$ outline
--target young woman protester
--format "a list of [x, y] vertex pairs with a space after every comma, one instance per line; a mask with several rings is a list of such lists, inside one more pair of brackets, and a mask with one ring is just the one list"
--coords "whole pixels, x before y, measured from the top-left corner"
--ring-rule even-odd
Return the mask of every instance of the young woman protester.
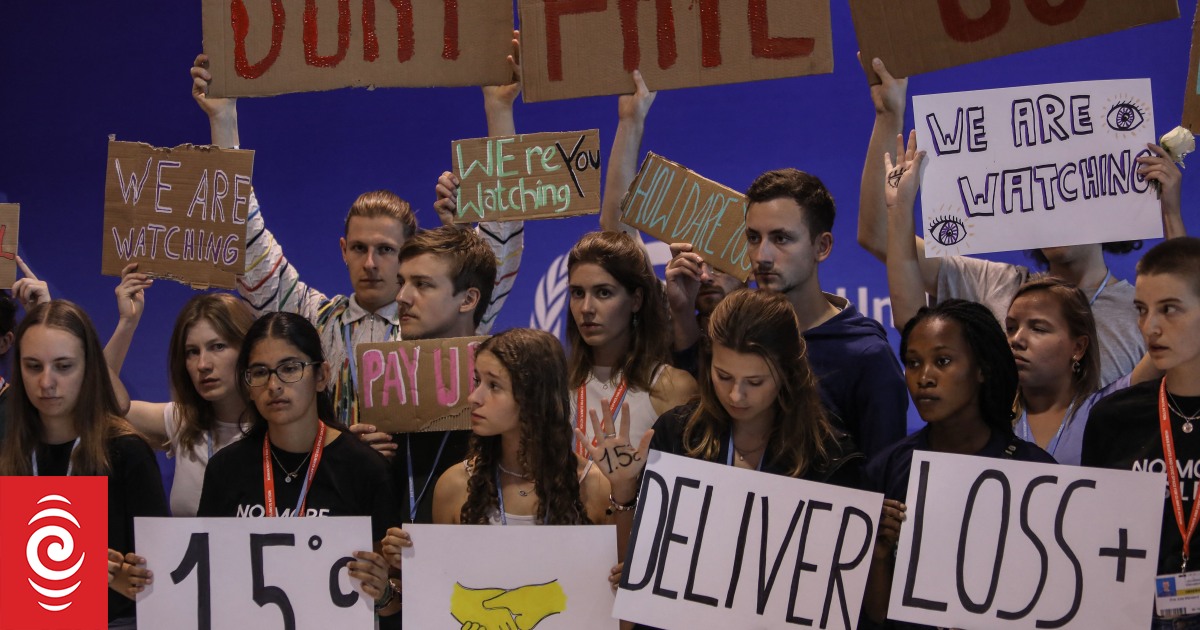
[[167, 507], [156, 461], [150, 447], [120, 415], [110, 376], [95, 329], [85, 312], [75, 304], [58, 299], [32, 308], [16, 330], [11, 409], [7, 433], [0, 450], [0, 475], [96, 475], [108, 477], [108, 540], [110, 565], [109, 628], [135, 628], [135, 611], [131, 590], [133, 551], [133, 519], [137, 516], [167, 516]]
[[[165, 403], [131, 401], [127, 418], [156, 448], [164, 450], [176, 461], [170, 496], [170, 506], [173, 516], [195, 517], [199, 505], [205, 468], [215, 453], [241, 437], [247, 417], [246, 403], [241, 394], [236, 364], [245, 333], [254, 322], [254, 316], [242, 301], [227, 293], [203, 293], [190, 299], [177, 316], [168, 351], [168, 371], [173, 401]], [[105, 356], [114, 372], [119, 374], [145, 306], [144, 290], [154, 283], [147, 275], [137, 273], [136, 263], [126, 267], [116, 292], [120, 316], [116, 328], [105, 349]]]
[[[1045, 449], [1060, 463], [1078, 466], [1087, 419], [1093, 404], [1113, 392], [1157, 376], [1152, 364], [1145, 356], [1131, 371], [1102, 387], [1100, 339], [1088, 297], [1081, 290], [1056, 276], [1040, 275], [1027, 280], [1017, 290], [1002, 320], [1019, 376], [1019, 392], [1014, 404], [1016, 435]], [[911, 235], [914, 231], [913, 212], [924, 153], [918, 152], [913, 135], [905, 148], [902, 135], [897, 137], [895, 164], [887, 154], [887, 165], [888, 244], [887, 268], [894, 323], [901, 328], [924, 306], [925, 296], [919, 273], [920, 262]]]
[[[566, 363], [559, 340], [549, 333], [528, 329], [511, 329], [488, 339], [478, 347], [475, 362], [475, 388], [470, 395], [472, 431], [469, 458], [444, 472], [438, 481], [433, 498], [434, 523], [514, 526], [519, 525], [582, 525], [608, 523], [609, 485], [596, 466], [572, 450]], [[408, 533], [400, 528], [391, 528], [384, 539], [383, 550], [393, 568], [400, 569], [402, 548], [413, 546]], [[478, 610], [478, 618], [458, 619], [465, 627], [506, 627], [505, 611]]]
[[[583, 236], [568, 254], [568, 267], [571, 316], [567, 323], [567, 334], [571, 349], [568, 381], [573, 391], [571, 413], [576, 427], [590, 442], [597, 437], [586, 417], [593, 411], [612, 421], [623, 404], [629, 408], [632, 435], [642, 435], [661, 414], [690, 400], [697, 393], [695, 379], [685, 372], [668, 365], [671, 339], [665, 297], [644, 250], [638, 241], [626, 232], [591, 232]], [[576, 452], [586, 456], [585, 442], [576, 442]]]

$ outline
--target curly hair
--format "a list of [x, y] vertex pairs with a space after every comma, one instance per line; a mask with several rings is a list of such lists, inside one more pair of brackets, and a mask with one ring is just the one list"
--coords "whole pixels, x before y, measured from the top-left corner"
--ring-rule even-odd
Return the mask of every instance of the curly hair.
[[[577, 474], [578, 459], [573, 452], [565, 358], [557, 337], [543, 331], [527, 329], [511, 329], [488, 339], [478, 347], [477, 354], [491, 353], [509, 373], [514, 398], [519, 408], [520, 443], [518, 458], [523, 469], [532, 475], [538, 503], [536, 516], [539, 523], [559, 525], [591, 524], [580, 497], [580, 484]], [[501, 451], [501, 436], [471, 436], [469, 457], [468, 496], [461, 510], [461, 522], [465, 524], [486, 524], [499, 511], [497, 475]]]
[[[644, 249], [631, 235], [621, 232], [591, 232], [583, 236], [571, 250], [568, 256], [568, 274], [580, 264], [596, 264], [609, 274], [632, 295], [639, 291], [642, 296], [642, 306], [635, 316], [637, 324], [630, 323], [630, 346], [614, 369], [614, 374], [619, 372], [632, 388], [643, 391], [651, 390], [655, 368], [669, 360], [670, 336], [670, 319], [665, 296]], [[594, 367], [593, 349], [583, 340], [574, 317], [567, 317], [567, 336], [571, 351], [569, 381], [571, 387], [580, 387], [586, 382]]]
[[96, 476], [108, 475], [112, 469], [107, 450], [108, 440], [125, 435], [140, 435], [121, 415], [113, 389], [111, 378], [95, 328], [84, 310], [72, 302], [60, 299], [38, 305], [28, 312], [16, 329], [8, 429], [0, 447], [0, 475], [28, 475], [32, 473], [31, 456], [43, 439], [44, 429], [40, 414], [27, 393], [22, 366], [22, 341], [31, 328], [39, 326], [65, 331], [80, 341], [83, 351], [82, 363], [83, 377], [72, 414], [74, 429], [81, 442], [71, 455], [72, 468], [75, 475]]
[[980, 386], [979, 399], [981, 416], [989, 428], [1003, 436], [1013, 436], [1012, 422], [1014, 417], [1012, 405], [1017, 393], [1019, 384], [1015, 361], [1005, 333], [990, 310], [978, 303], [957, 299], [948, 299], [933, 306], [922, 307], [905, 326], [902, 332], [899, 356], [906, 357], [909, 339], [916, 326], [927, 320], [939, 319], [958, 323], [969, 349], [974, 363], [982, 372], [983, 382]]
[[688, 421], [683, 434], [685, 453], [690, 457], [713, 460], [717, 457], [725, 435], [732, 429], [732, 419], [720, 402], [713, 385], [710, 365], [714, 346], [720, 346], [738, 353], [758, 355], [767, 363], [779, 387], [776, 413], [764, 456], [769, 461], [786, 469], [789, 476], [799, 477], [826, 464], [829, 456], [826, 446], [834, 439], [834, 430], [821, 403], [817, 380], [807, 360], [807, 351], [794, 310], [782, 293], [740, 289], [731, 293], [718, 304], [711, 317], [709, 335], [703, 342], [701, 359], [706, 368], [699, 371], [699, 405]]
[[172, 395], [179, 419], [180, 429], [172, 449], [187, 451], [194, 447], [205, 433], [216, 426], [216, 413], [213, 403], [203, 398], [196, 389], [187, 368], [187, 337], [193, 326], [202, 321], [207, 322], [222, 340], [231, 346], [235, 352], [239, 350], [247, 331], [255, 321], [254, 316], [247, 305], [236, 297], [227, 293], [208, 293], [194, 296], [184, 306], [177, 317], [168, 350], [168, 366]]

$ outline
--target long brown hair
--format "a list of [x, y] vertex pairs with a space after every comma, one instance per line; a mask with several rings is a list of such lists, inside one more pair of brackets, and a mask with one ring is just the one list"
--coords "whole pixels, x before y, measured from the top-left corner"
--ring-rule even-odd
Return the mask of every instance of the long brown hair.
[[1060, 313], [1067, 325], [1067, 332], [1072, 338], [1087, 337], [1088, 342], [1083, 355], [1079, 360], [1080, 370], [1072, 372], [1072, 391], [1073, 401], [1077, 404], [1100, 388], [1101, 366], [1099, 343], [1094, 316], [1086, 295], [1076, 286], [1056, 277], [1045, 275], [1038, 275], [1021, 285], [1013, 298], [1012, 303], [1024, 296], [1039, 292], [1052, 296], [1059, 306]]
[[[581, 500], [576, 457], [573, 453], [565, 359], [560, 342], [550, 333], [528, 329], [510, 329], [487, 340], [478, 347], [478, 353], [489, 352], [509, 371], [514, 398], [519, 408], [520, 443], [518, 457], [523, 470], [532, 475], [538, 500], [537, 519], [539, 523], [564, 525], [591, 523]], [[472, 436], [468, 461], [472, 461], [468, 483], [468, 497], [461, 510], [461, 521], [465, 524], [487, 524], [498, 509], [496, 474], [501, 456], [501, 436]]]
[[[630, 329], [630, 346], [623, 357], [614, 368], [614, 374], [620, 372], [631, 387], [643, 391], [651, 390], [655, 368], [669, 360], [669, 317], [665, 297], [644, 249], [631, 235], [621, 232], [593, 232], [584, 235], [568, 254], [568, 274], [579, 264], [595, 264], [611, 275], [633, 296], [639, 289], [642, 296], [642, 304]], [[573, 317], [567, 317], [567, 335], [571, 348], [569, 380], [571, 387], [583, 386], [594, 368], [593, 350], [583, 339]]]
[[686, 455], [711, 461], [717, 457], [726, 433], [732, 430], [732, 419], [719, 401], [712, 380], [711, 369], [712, 347], [718, 345], [738, 353], [758, 355], [766, 362], [779, 387], [776, 413], [763, 457], [774, 465], [783, 467], [789, 476], [798, 477], [829, 462], [827, 445], [836, 435], [821, 403], [817, 380], [808, 363], [806, 346], [794, 311], [787, 299], [780, 293], [739, 289], [720, 302], [710, 317], [708, 339], [703, 342], [699, 383], [700, 400], [684, 431], [683, 441]]
[[[205, 433], [214, 429], [217, 421], [214, 405], [202, 397], [196, 389], [187, 368], [187, 336], [193, 326], [202, 320], [208, 322], [220, 338], [229, 345], [235, 353], [239, 351], [247, 331], [254, 322], [254, 316], [245, 303], [229, 293], [208, 293], [195, 296], [186, 303], [177, 317], [170, 341], [168, 360], [172, 398], [175, 402], [180, 426], [178, 436], [172, 450], [187, 451], [193, 448]], [[231, 375], [235, 379], [234, 388], [240, 388], [240, 375], [236, 373]]]
[[65, 300], [55, 300], [38, 305], [31, 310], [17, 328], [15, 338], [13, 381], [7, 433], [0, 448], [0, 475], [32, 475], [31, 457], [33, 453], [43, 441], [45, 433], [40, 414], [28, 396], [22, 368], [22, 341], [25, 334], [34, 326], [44, 326], [63, 330], [80, 340], [83, 350], [83, 377], [73, 411], [73, 425], [80, 442], [71, 455], [71, 467], [75, 475], [107, 475], [112, 471], [107, 448], [108, 441], [121, 435], [136, 434], [132, 427], [120, 414], [102, 347], [90, 318], [78, 305]]

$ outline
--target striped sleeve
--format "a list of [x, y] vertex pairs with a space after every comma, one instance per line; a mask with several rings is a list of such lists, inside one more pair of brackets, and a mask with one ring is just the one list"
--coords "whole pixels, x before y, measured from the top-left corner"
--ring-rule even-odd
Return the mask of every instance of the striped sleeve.
[[497, 259], [497, 271], [495, 285], [488, 307], [477, 330], [477, 334], [484, 335], [488, 334], [511, 291], [517, 275], [523, 251], [524, 233], [524, 221], [510, 221], [506, 222], [487, 222], [478, 224], [477, 231], [492, 250]]
[[266, 227], [256, 196], [252, 191], [246, 224], [247, 229], [246, 264], [245, 273], [237, 280], [237, 291], [259, 317], [268, 312], [284, 311], [297, 313], [316, 323], [321, 308], [330, 302], [324, 294], [301, 281], [298, 271], [287, 259], [281, 246]]

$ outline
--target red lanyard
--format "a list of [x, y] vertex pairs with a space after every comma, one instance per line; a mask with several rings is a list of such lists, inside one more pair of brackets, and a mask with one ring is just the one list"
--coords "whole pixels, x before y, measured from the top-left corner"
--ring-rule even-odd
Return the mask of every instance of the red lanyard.
[[[326, 426], [323, 422], [319, 422], [318, 432], [311, 451], [311, 458], [306, 476], [302, 486], [296, 507], [292, 515], [296, 517], [303, 516], [306, 498], [323, 452], [324, 443], [326, 432]], [[264, 488], [265, 516], [274, 517], [278, 516], [272, 462], [270, 448], [269, 434], [264, 434], [263, 446]]]
[[1182, 496], [1180, 485], [1180, 478], [1174, 446], [1174, 442], [1167, 401], [1167, 392], [1164, 378], [1160, 387], [1159, 400], [1159, 418], [1165, 465], [1174, 514], [1182, 538], [1183, 562], [1181, 571], [1185, 571], [1189, 557], [1190, 541], [1200, 522], [1200, 502], [1194, 496], [1190, 518], [1185, 529], [1184, 522]]
[[[622, 404], [628, 388], [626, 380], [623, 376], [609, 404], [608, 415], [608, 421], [612, 423], [612, 431], [616, 433], [616, 414]], [[587, 435], [587, 420], [588, 414], [587, 405], [586, 382], [577, 389], [577, 427], [582, 434]], [[575, 450], [577, 454], [586, 459], [589, 454], [583, 443], [577, 441]], [[593, 436], [592, 446], [596, 445], [599, 436]]]

